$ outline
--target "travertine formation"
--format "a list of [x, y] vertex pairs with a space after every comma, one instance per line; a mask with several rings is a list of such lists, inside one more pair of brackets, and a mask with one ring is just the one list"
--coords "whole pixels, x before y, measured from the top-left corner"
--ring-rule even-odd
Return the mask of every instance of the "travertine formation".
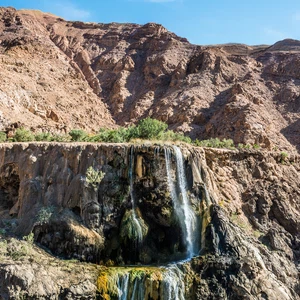
[[200, 139], [214, 137], [231, 138], [237, 143], [259, 144], [268, 149], [278, 148], [291, 150], [299, 149], [300, 69], [300, 42], [295, 40], [284, 40], [272, 46], [249, 46], [237, 44], [210, 46], [196, 46], [168, 31], [161, 25], [150, 23], [143, 26], [135, 24], [103, 24], [76, 22], [68, 22], [58, 17], [37, 11], [15, 10], [11, 8], [2, 8], [0, 12], [0, 74], [3, 79], [0, 85], [0, 111], [1, 129], [8, 129], [24, 125], [36, 130], [67, 131], [72, 128], [82, 128], [90, 131], [105, 127], [133, 123], [144, 117], [149, 116], [167, 122], [170, 128]]
[[[275, 152], [224, 150], [199, 148], [183, 145], [179, 146], [184, 157], [183, 164], [187, 183], [186, 190], [193, 209], [200, 220], [197, 243], [201, 248], [200, 256], [168, 268], [141, 268], [140, 264], [174, 263], [183, 258], [187, 247], [180, 238], [183, 234], [172, 203], [167, 177], [165, 149], [170, 149], [171, 168], [170, 175], [176, 183], [174, 148], [170, 145], [88, 144], [23, 143], [19, 144], [3, 144], [0, 149], [1, 168], [0, 173], [1, 226], [9, 237], [11, 234], [26, 235], [32, 230], [35, 242], [54, 254], [64, 258], [100, 263], [99, 267], [89, 264], [59, 261], [35, 248], [22, 253], [22, 245], [27, 247], [24, 241], [12, 240], [6, 245], [0, 237], [0, 279], [0, 295], [5, 299], [22, 295], [33, 297], [50, 297], [52, 290], [53, 300], [68, 294], [69, 298], [80, 297], [92, 298], [97, 289], [102, 297], [117, 299], [117, 281], [135, 277], [140, 290], [158, 299], [159, 292], [165, 294], [169, 291], [163, 288], [164, 280], [171, 282], [184, 281], [181, 291], [186, 299], [299, 299], [299, 232], [300, 226], [299, 205], [299, 156], [283, 157]], [[138, 245], [134, 236], [133, 221], [129, 217], [132, 210], [132, 193], [139, 222], [147, 227], [142, 244]], [[96, 189], [88, 184], [86, 171], [91, 166], [106, 173]], [[140, 265], [135, 269], [108, 269], [102, 266], [119, 266], [134, 264]], [[134, 160], [131, 183], [129, 170], [131, 166], [130, 159]], [[133, 294], [134, 285], [123, 285]], [[82, 268], [82, 274], [77, 273]]]
[[271, 46], [250, 46], [235, 44], [208, 46], [193, 45], [157, 24], [101, 24], [66, 21], [53, 15], [35, 11], [0, 8], [0, 130], [12, 136], [16, 128], [25, 126], [34, 131], [66, 132], [79, 127], [93, 133], [101, 127], [111, 128], [128, 125], [148, 116], [164, 121], [173, 129], [199, 139], [215, 137], [232, 139], [237, 143], [261, 145], [260, 150], [230, 150], [194, 147], [183, 143], [175, 145], [142, 141], [134, 144], [52, 143], [4, 143], [0, 145], [0, 299], [214, 299], [300, 299], [299, 271], [300, 253], [300, 185], [299, 176], [300, 122], [300, 41], [286, 39]]

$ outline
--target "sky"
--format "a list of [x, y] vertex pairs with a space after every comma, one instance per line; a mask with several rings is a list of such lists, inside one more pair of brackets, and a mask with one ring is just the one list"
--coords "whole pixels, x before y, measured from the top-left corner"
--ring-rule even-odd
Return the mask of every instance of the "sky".
[[150, 22], [158, 23], [180, 36], [187, 38], [192, 44], [204, 45], [228, 43], [242, 43], [250, 45], [271, 44], [286, 38], [300, 39], [300, 0], [90, 0], [0, 0], [0, 6], [12, 6], [18, 9], [36, 9], [52, 13], [68, 20], [78, 20], [88, 22], [107, 23], [111, 22], [144, 24]]

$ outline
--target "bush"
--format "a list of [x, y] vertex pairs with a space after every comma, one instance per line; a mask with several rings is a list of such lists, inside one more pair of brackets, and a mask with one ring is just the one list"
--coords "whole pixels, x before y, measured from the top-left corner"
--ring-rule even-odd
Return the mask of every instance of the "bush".
[[0, 131], [0, 142], [6, 142], [7, 138], [7, 136], [5, 132]]
[[193, 143], [197, 146], [204, 147], [223, 148], [234, 149], [235, 147], [234, 143], [232, 139], [225, 139], [221, 140], [218, 138], [211, 138], [211, 139], [199, 141], [200, 140], [197, 140]]
[[127, 128], [121, 127], [117, 129], [105, 129], [103, 128], [99, 130], [98, 134], [95, 135], [91, 137], [88, 137], [87, 141], [92, 142], [99, 142], [116, 143], [120, 143], [127, 142], [130, 140], [131, 136], [131, 127]]
[[27, 142], [34, 141], [34, 134], [29, 130], [24, 129], [26, 128], [18, 128], [15, 133], [14, 137], [14, 141], [21, 142]]
[[23, 236], [23, 240], [30, 244], [31, 246], [33, 244], [34, 240], [34, 234], [32, 231], [29, 235], [25, 236]]
[[53, 141], [53, 135], [52, 137], [51, 133], [47, 132], [40, 132], [42, 133], [37, 133], [35, 136], [35, 140], [38, 141]]
[[54, 212], [54, 207], [52, 206], [48, 206], [50, 207], [44, 207], [40, 209], [37, 215], [37, 222], [40, 224], [48, 223], [51, 217]]
[[54, 134], [52, 137], [52, 141], [61, 142], [69, 142], [71, 141], [71, 137], [70, 135], [66, 135]]
[[132, 138], [151, 139], [160, 139], [166, 130], [168, 126], [167, 124], [158, 120], [152, 119], [148, 117], [144, 119], [139, 121], [138, 125], [134, 128], [132, 128]]
[[71, 136], [71, 140], [74, 141], [85, 141], [85, 140], [88, 136], [86, 132], [84, 130], [78, 129], [74, 129], [70, 131], [69, 134]]
[[285, 163], [287, 158], [288, 158], [288, 153], [284, 152], [281, 152], [280, 155], [280, 161], [283, 165]]
[[99, 183], [101, 182], [105, 175], [106, 174], [101, 171], [97, 171], [91, 166], [87, 169], [86, 174], [86, 181], [87, 185], [88, 185], [92, 186], [94, 190], [97, 190], [98, 188]]
[[6, 256], [7, 254], [7, 241], [5, 240], [0, 239], [0, 257], [2, 256]]
[[180, 133], [175, 133], [174, 131], [170, 130], [167, 131], [161, 134], [160, 138], [165, 141], [180, 141], [188, 143], [192, 143], [192, 142], [191, 138]]

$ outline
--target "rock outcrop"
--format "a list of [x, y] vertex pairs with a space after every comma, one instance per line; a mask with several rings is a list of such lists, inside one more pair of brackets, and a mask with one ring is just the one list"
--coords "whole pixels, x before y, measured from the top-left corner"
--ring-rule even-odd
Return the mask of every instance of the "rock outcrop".
[[[211, 46], [198, 46], [190, 44], [187, 40], [167, 31], [163, 26], [152, 23], [141, 25], [133, 24], [68, 22], [58, 17], [40, 12], [23, 10], [17, 11], [11, 8], [2, 8], [0, 25], [1, 47], [1, 76], [3, 80], [1, 84], [0, 96], [2, 100], [0, 117], [2, 129], [24, 125], [35, 130], [67, 131], [71, 128], [82, 128], [92, 131], [104, 127], [134, 123], [143, 118], [149, 116], [167, 122], [170, 128], [200, 139], [213, 137], [232, 138], [237, 143], [259, 144], [263, 147], [271, 150], [278, 147], [290, 151], [299, 150], [299, 94], [299, 41], [285, 40], [270, 46], [249, 46], [238, 44], [231, 44]], [[13, 109], [15, 118], [10, 117]]]
[[[47, 262], [52, 259], [57, 266], [61, 263], [34, 247], [31, 251], [39, 251], [39, 257], [21, 254], [25, 242], [10, 240], [5, 243], [2, 236], [0, 243], [1, 268], [0, 295], [5, 299], [19, 295], [30, 297], [50, 297], [50, 290], [54, 280], [53, 299], [60, 298], [67, 294], [89, 298], [91, 294], [114, 299], [122, 292], [140, 299], [158, 299], [159, 295], [183, 295], [184, 299], [299, 299], [299, 261], [300, 257], [299, 230], [299, 156], [284, 156], [275, 152], [224, 150], [192, 147], [187, 145], [180, 146], [183, 157], [183, 171], [186, 177], [186, 192], [199, 224], [193, 242], [199, 246], [198, 251], [190, 261], [178, 262], [186, 257], [187, 245], [184, 239], [184, 230], [176, 216], [176, 206], [172, 200], [166, 165], [166, 149], [170, 150], [170, 180], [179, 181], [174, 145], [86, 144], [24, 143], [19, 144], [3, 144], [0, 149], [1, 168], [0, 173], [1, 227], [5, 229], [7, 237], [15, 234], [22, 236], [33, 232], [35, 242], [55, 255], [65, 259], [74, 259], [101, 264], [97, 267], [91, 264], [69, 262], [67, 271], [63, 266], [68, 260], [63, 260], [58, 271], [59, 278], [66, 276], [71, 268], [85, 270], [80, 279], [72, 273], [67, 280], [54, 281], [55, 272]], [[134, 264], [164, 264], [164, 267], [123, 267]], [[138, 224], [143, 228], [142, 242], [138, 245], [136, 236]], [[31, 259], [29, 269], [19, 265], [20, 259]], [[42, 290], [40, 280], [45, 272], [49, 273]], [[87, 173], [88, 167], [93, 167], [93, 173]], [[46, 255], [45, 263], [40, 255]], [[136, 215], [131, 214], [134, 207]]]

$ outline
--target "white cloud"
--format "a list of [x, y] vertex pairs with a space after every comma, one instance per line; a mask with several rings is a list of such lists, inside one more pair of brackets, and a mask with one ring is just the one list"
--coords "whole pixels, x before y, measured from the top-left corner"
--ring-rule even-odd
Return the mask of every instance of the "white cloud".
[[49, 6], [49, 10], [58, 16], [63, 18], [67, 20], [76, 21], [87, 21], [91, 17], [91, 13], [88, 11], [80, 8], [70, 1], [60, 1], [58, 2], [51, 2], [51, 6]]

